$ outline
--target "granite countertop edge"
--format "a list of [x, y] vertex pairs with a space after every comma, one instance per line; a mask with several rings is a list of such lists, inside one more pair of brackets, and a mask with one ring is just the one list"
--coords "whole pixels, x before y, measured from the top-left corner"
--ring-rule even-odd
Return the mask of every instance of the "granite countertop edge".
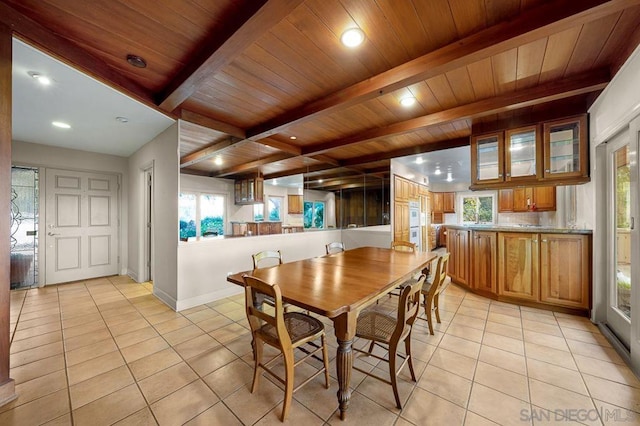
[[550, 227], [534, 225], [528, 226], [494, 225], [461, 225], [443, 224], [447, 228], [468, 230], [485, 231], [508, 232], [531, 233], [547, 233], [570, 234], [582, 234], [591, 235], [593, 230], [587, 229], [563, 228]]

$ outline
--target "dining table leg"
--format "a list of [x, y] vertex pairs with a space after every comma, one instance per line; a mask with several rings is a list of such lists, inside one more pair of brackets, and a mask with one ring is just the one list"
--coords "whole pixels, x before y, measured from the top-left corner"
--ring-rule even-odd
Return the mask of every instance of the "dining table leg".
[[352, 344], [355, 336], [357, 313], [353, 312], [346, 312], [333, 319], [335, 333], [338, 345], [337, 352], [336, 363], [338, 382], [338, 389], [337, 396], [339, 405], [341, 421], [345, 419], [350, 401], [351, 394], [350, 383], [353, 360], [353, 355]]

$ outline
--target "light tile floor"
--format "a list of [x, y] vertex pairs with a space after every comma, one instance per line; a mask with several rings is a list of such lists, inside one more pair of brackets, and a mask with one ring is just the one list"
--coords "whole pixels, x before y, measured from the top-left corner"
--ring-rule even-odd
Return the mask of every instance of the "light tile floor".
[[[0, 409], [0, 425], [181, 425], [252, 425], [279, 424], [283, 391], [269, 380], [262, 380], [259, 390], [253, 395], [248, 392], [252, 376], [251, 348], [241, 295], [176, 313], [153, 296], [151, 283], [135, 284], [127, 277], [112, 277], [11, 293], [11, 375], [15, 380], [19, 398]], [[336, 398], [335, 363], [331, 363], [332, 382], [330, 390], [323, 389], [321, 376], [296, 393], [288, 423], [298, 425], [463, 425], [580, 423], [587, 424], [640, 424], [640, 383], [592, 323], [583, 318], [490, 301], [450, 284], [441, 299], [441, 321], [434, 336], [429, 335], [424, 320], [414, 328], [412, 344], [418, 383], [410, 382], [405, 371], [399, 387], [404, 409], [396, 410], [391, 387], [354, 371], [352, 377], [353, 394], [346, 421], [339, 421]], [[370, 359], [358, 359], [359, 365], [385, 372], [386, 366]], [[330, 321], [323, 319], [328, 330], [331, 357], [335, 357], [335, 341]], [[376, 308], [393, 310], [397, 298], [384, 298]], [[297, 379], [310, 370], [296, 369]]]

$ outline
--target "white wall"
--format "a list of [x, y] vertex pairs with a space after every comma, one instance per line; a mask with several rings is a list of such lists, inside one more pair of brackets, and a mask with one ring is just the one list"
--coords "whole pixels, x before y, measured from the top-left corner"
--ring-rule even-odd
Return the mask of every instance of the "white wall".
[[325, 254], [325, 244], [342, 240], [341, 230], [327, 230], [323, 231], [246, 237], [205, 239], [191, 242], [180, 242], [178, 249], [178, 296], [175, 309], [182, 310], [242, 292], [241, 288], [226, 281], [227, 274], [252, 270], [251, 254], [265, 250], [281, 250], [284, 262], [290, 262]]
[[[101, 172], [119, 175], [120, 185], [119, 200], [120, 232], [119, 236], [120, 273], [126, 274], [128, 267], [128, 246], [127, 242], [128, 228], [128, 174], [127, 159], [123, 157], [62, 148], [46, 145], [16, 141], [12, 141], [12, 164], [14, 165], [44, 168], [44, 174], [40, 176], [41, 181], [40, 188], [40, 198], [41, 214], [43, 213], [45, 190], [44, 180], [46, 173], [46, 168], [56, 168], [90, 172]], [[40, 277], [44, 279], [45, 249], [40, 249], [39, 254]]]
[[380, 225], [360, 228], [342, 229], [342, 241], [345, 245], [346, 249], [352, 249], [360, 247], [369, 246], [384, 248], [390, 247], [392, 236], [391, 225]]
[[129, 157], [128, 167], [130, 180], [129, 191], [129, 232], [128, 236], [129, 252], [129, 273], [134, 279], [141, 276], [144, 265], [144, 248], [141, 243], [144, 239], [145, 220], [144, 215], [144, 170], [152, 165], [154, 178], [153, 189], [153, 240], [152, 252], [154, 268], [154, 294], [174, 309], [178, 298], [177, 275], [179, 166], [179, 123], [170, 127]]

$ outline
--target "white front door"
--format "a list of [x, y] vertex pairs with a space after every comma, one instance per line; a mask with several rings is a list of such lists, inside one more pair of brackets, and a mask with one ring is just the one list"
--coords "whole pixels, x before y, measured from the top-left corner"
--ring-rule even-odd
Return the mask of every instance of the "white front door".
[[46, 284], [52, 284], [117, 274], [118, 270], [118, 198], [117, 177], [113, 175], [50, 169], [46, 170]]

